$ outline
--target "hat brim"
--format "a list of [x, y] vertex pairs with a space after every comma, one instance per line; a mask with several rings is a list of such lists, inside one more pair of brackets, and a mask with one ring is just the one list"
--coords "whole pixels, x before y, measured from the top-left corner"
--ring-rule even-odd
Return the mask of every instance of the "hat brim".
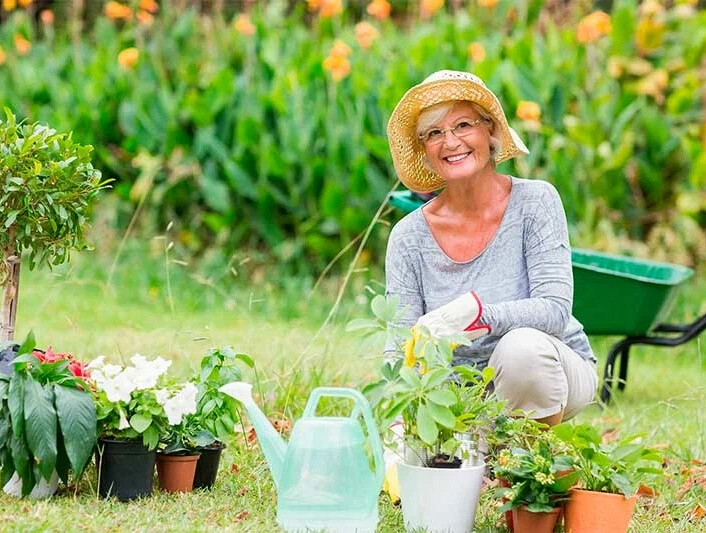
[[387, 126], [387, 135], [395, 169], [399, 178], [408, 189], [422, 193], [430, 192], [438, 189], [444, 185], [443, 179], [437, 174], [429, 170], [425, 164], [426, 156], [423, 144], [419, 141], [416, 130], [418, 118], [422, 110], [442, 102], [459, 100], [473, 102], [479, 105], [491, 115], [495, 123], [494, 136], [501, 142], [495, 158], [496, 164], [521, 154], [530, 153], [517, 134], [509, 125], [501, 105], [494, 93], [482, 84], [468, 79], [444, 79], [435, 81], [424, 82], [408, 90], [394, 109]]

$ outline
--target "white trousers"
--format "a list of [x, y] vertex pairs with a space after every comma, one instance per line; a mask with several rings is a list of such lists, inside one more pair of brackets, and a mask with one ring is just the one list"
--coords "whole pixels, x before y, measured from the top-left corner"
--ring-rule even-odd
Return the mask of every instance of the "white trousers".
[[488, 364], [495, 369], [494, 386], [499, 397], [507, 401], [509, 409], [522, 409], [535, 419], [551, 416], [564, 411], [563, 420], [569, 419], [594, 400], [598, 380], [595, 364], [582, 358], [568, 346], [553, 336], [532, 328], [517, 328], [506, 333], [499, 341], [491, 356]]

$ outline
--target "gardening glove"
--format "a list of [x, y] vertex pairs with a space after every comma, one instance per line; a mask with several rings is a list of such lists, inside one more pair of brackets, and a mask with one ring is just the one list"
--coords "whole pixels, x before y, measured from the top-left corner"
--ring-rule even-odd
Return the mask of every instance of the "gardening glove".
[[452, 301], [420, 317], [415, 326], [425, 326], [434, 337], [442, 337], [461, 333], [471, 341], [491, 332], [491, 326], [479, 324], [482, 311], [482, 305], [474, 290], [465, 293]]

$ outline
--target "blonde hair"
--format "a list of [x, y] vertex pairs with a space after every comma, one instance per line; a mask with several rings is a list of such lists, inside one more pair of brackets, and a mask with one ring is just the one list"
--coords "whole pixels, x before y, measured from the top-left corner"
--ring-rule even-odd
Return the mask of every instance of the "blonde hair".
[[[457, 103], [462, 102], [466, 102], [466, 100], [451, 100], [436, 104], [422, 110], [417, 120], [416, 132], [418, 137], [425, 132], [433, 125], [439, 121], [443, 120]], [[468, 101], [480, 117], [488, 121], [490, 136], [490, 149], [491, 161], [495, 166], [496, 158], [496, 154], [500, 153], [501, 144], [498, 138], [493, 135], [496, 125], [495, 121], [492, 116], [480, 105], [472, 101]], [[430, 170], [427, 163], [427, 168]]]

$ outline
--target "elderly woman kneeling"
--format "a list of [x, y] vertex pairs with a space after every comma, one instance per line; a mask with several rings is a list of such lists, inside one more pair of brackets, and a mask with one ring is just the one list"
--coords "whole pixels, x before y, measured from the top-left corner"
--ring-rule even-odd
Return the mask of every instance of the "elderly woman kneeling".
[[386, 257], [386, 293], [396, 294], [407, 311], [404, 325], [424, 325], [435, 337], [463, 332], [474, 343], [455, 349], [453, 363], [495, 367], [494, 387], [497, 393], [511, 407], [527, 411], [531, 417], [552, 425], [571, 417], [593, 400], [597, 385], [596, 360], [581, 324], [572, 316], [573, 283], [566, 217], [559, 195], [551, 184], [497, 173], [496, 164], [529, 151], [508, 123], [499, 101], [478, 77], [465, 72], [439, 71], [408, 91], [393, 111], [387, 130], [394, 166], [401, 182], [414, 192], [444, 191], [398, 222], [390, 234]]

